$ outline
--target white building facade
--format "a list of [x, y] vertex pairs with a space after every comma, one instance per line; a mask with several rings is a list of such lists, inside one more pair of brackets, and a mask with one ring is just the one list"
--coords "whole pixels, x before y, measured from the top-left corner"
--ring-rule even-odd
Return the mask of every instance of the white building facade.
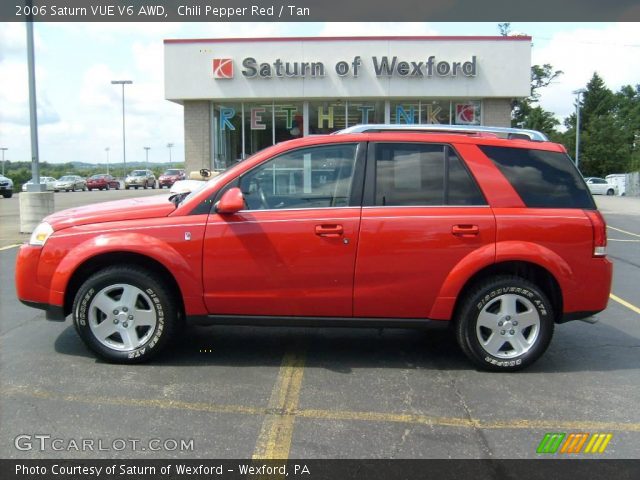
[[530, 95], [531, 37], [307, 37], [289, 38], [165, 40], [165, 98], [184, 105], [185, 158], [187, 172], [203, 168], [222, 169], [272, 144], [306, 135], [328, 133], [361, 123], [436, 124], [457, 124], [509, 126], [512, 100]]

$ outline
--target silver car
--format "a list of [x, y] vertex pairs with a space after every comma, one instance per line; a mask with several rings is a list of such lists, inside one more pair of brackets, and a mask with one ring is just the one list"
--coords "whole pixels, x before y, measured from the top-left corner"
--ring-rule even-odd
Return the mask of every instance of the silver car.
[[133, 170], [125, 179], [124, 185], [126, 189], [143, 187], [144, 188], [150, 187], [155, 190], [156, 182], [156, 178], [153, 172], [147, 169], [141, 170]]
[[[57, 180], [53, 177], [41, 176], [40, 179], [40, 183], [46, 185], [46, 191], [56, 191], [56, 184]], [[21, 187], [23, 192], [27, 192], [28, 186], [33, 184], [33, 179], [31, 179]]]
[[60, 191], [70, 191], [81, 190], [86, 191], [87, 189], [86, 180], [81, 177], [77, 175], [65, 175], [58, 180], [55, 184], [55, 190]]

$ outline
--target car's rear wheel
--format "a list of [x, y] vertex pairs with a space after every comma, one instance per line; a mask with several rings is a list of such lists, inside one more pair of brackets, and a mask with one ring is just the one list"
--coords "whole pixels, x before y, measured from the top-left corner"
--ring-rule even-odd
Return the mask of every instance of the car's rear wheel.
[[614, 191], [613, 189], [608, 189], [606, 193], [607, 196], [613, 196], [615, 192]]
[[163, 349], [175, 332], [178, 319], [177, 304], [166, 285], [145, 269], [137, 267], [113, 266], [100, 271], [87, 279], [76, 294], [73, 307], [73, 315], [75, 327], [85, 344], [100, 357], [113, 363], [139, 363], [150, 359]]
[[522, 278], [513, 276], [499, 276], [491, 279], [471, 289], [458, 310], [455, 320], [456, 339], [464, 353], [481, 369], [495, 371], [514, 371], [522, 369], [534, 363], [546, 350], [552, 338], [554, 326], [554, 314], [552, 305], [545, 294], [534, 284]]

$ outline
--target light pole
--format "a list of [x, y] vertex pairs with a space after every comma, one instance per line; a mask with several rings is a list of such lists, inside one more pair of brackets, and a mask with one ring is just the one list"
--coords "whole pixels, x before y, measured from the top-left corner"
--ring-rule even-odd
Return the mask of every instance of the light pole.
[[109, 175], [109, 153], [110, 149], [111, 148], [107, 147], [105, 149], [107, 161], [107, 175]]
[[125, 96], [124, 89], [125, 85], [134, 83], [130, 80], [112, 80], [110, 84], [118, 84], [122, 86], [122, 122], [123, 144], [123, 165], [124, 175], [126, 178], [126, 153], [125, 130]]
[[579, 165], [579, 156], [580, 134], [580, 110], [581, 112], [580, 103], [580, 95], [586, 93], [586, 89], [582, 88], [571, 92], [576, 95], [576, 136], [575, 159], [575, 164], [577, 168]]
[[169, 167], [170, 169], [172, 165], [172, 161], [171, 150], [174, 145], [173, 143], [169, 143], [168, 142], [167, 147], [169, 151]]
[[146, 166], [148, 170], [148, 164], [149, 158], [148, 160], [149, 152], [149, 151], [151, 147], [146, 146], [142, 148], [144, 148], [146, 152]]
[[2, 172], [3, 177], [5, 173], [5, 151], [9, 149], [6, 147], [0, 147], [0, 149], [2, 152]]

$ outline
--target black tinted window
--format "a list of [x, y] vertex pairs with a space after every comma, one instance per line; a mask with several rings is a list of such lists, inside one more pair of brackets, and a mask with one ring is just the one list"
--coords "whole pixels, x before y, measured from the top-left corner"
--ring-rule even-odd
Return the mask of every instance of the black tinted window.
[[571, 208], [596, 209], [593, 199], [581, 175], [568, 156], [563, 153], [529, 149], [488, 146], [478, 147], [491, 159], [510, 182], [523, 201], [528, 207], [547, 208]]
[[410, 143], [380, 143], [375, 146], [376, 172], [376, 183], [375, 204], [385, 206], [478, 205], [487, 204], [473, 179], [450, 147], [445, 145]]

